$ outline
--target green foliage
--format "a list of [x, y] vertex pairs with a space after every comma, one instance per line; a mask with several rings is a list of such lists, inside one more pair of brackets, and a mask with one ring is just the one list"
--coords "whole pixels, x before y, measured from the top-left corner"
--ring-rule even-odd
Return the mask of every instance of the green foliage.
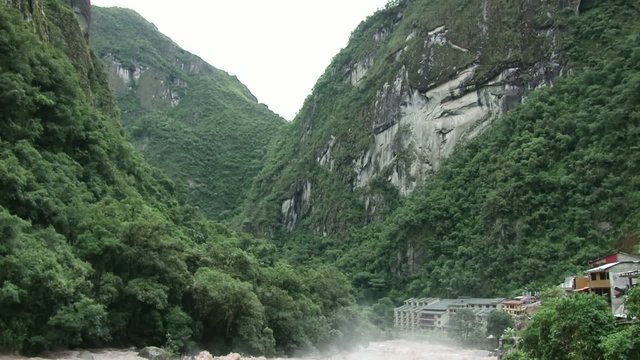
[[[210, 216], [228, 219], [242, 203], [253, 179], [261, 168], [267, 145], [272, 138], [286, 127], [285, 121], [259, 102], [236, 77], [214, 68], [195, 56], [181, 49], [138, 14], [128, 9], [92, 7], [91, 43], [105, 62], [110, 74], [110, 82], [117, 92], [117, 102], [122, 110], [124, 127], [132, 141], [150, 163], [161, 169], [175, 182], [190, 204], [197, 206]], [[131, 84], [127, 84], [116, 74], [115, 61], [126, 71], [143, 68], [140, 78]], [[180, 103], [173, 107], [167, 93], [180, 98]]]
[[545, 304], [534, 316], [531, 323], [523, 335], [523, 348], [535, 358], [540, 360], [551, 359], [559, 360], [564, 359], [604, 359], [604, 353], [598, 345], [602, 337], [613, 332], [614, 326], [614, 320], [609, 307], [605, 300], [600, 297], [593, 295], [576, 294], [578, 295], [558, 299]]
[[640, 319], [640, 286], [636, 286], [630, 289], [626, 295], [625, 302], [625, 308], [629, 317], [633, 318]]
[[640, 359], [640, 325], [636, 324], [603, 337], [600, 346], [606, 360], [636, 360]]
[[[281, 220], [280, 205], [295, 192], [295, 184], [310, 181], [313, 188], [311, 200], [313, 207], [297, 225], [297, 232], [289, 242], [297, 242], [297, 236], [320, 242], [312, 236], [326, 232], [336, 237], [336, 243], [344, 240], [342, 234], [349, 233], [363, 224], [381, 219], [399, 205], [397, 189], [389, 182], [393, 171], [408, 171], [410, 163], [407, 151], [395, 151], [393, 164], [376, 172], [377, 176], [367, 186], [359, 188], [354, 170], [373, 144], [376, 110], [379, 106], [380, 93], [406, 72], [410, 89], [421, 93], [456, 76], [463, 69], [478, 63], [478, 75], [468, 87], [483, 81], [510, 66], [520, 65], [524, 75], [532, 64], [549, 55], [551, 37], [542, 35], [544, 26], [532, 23], [536, 14], [550, 14], [554, 20], [559, 8], [557, 2], [549, 1], [528, 2], [465, 0], [434, 0], [430, 1], [395, 1], [362, 22], [352, 34], [347, 47], [337, 54], [317, 83], [292, 125], [269, 150], [265, 167], [256, 178], [243, 211], [238, 220], [247, 230], [261, 235], [288, 238]], [[431, 53], [425, 53], [425, 41], [430, 32], [442, 25], [446, 26], [448, 39], [469, 52], [456, 50], [448, 45], [433, 45], [438, 49]], [[367, 67], [366, 75], [356, 84], [352, 84], [350, 76], [357, 66]], [[399, 100], [394, 113], [382, 119], [390, 125], [396, 124], [402, 110]], [[319, 164], [319, 157], [331, 147], [331, 166]], [[365, 205], [365, 198], [376, 204]], [[486, 20], [486, 30], [479, 29]]]
[[472, 310], [468, 309], [459, 309], [451, 318], [448, 323], [451, 334], [456, 338], [467, 344], [478, 344], [484, 337], [484, 331], [482, 323], [476, 316]]
[[[347, 236], [340, 236], [333, 243], [343, 252], [338, 261], [349, 274], [367, 273], [382, 278], [386, 289], [400, 289], [407, 294], [426, 293], [434, 296], [507, 294], [518, 288], [539, 288], [555, 283], [563, 276], [575, 273], [597, 254], [613, 250], [624, 238], [638, 235], [640, 173], [635, 165], [640, 160], [637, 145], [640, 133], [640, 105], [637, 95], [640, 80], [637, 6], [628, 2], [611, 0], [601, 3], [578, 18], [570, 17], [563, 21], [566, 32], [562, 48], [573, 70], [555, 83], [553, 87], [536, 91], [517, 109], [497, 121], [484, 133], [457, 150], [441, 169], [380, 223], [372, 224]], [[371, 292], [371, 284], [362, 284], [362, 291]]]
[[[614, 319], [611, 313], [610, 308], [605, 299], [599, 296], [587, 294], [576, 294], [576, 295], [550, 299], [546, 300], [541, 308], [534, 316], [528, 327], [524, 330], [522, 347], [509, 349], [503, 357], [509, 359], [603, 359], [607, 360], [640, 359], [640, 327], [637, 322], [619, 322], [614, 327]], [[627, 297], [624, 304], [628, 309], [637, 304], [633, 297]]]
[[523, 351], [518, 349], [514, 349], [506, 352], [501, 358], [503, 360], [528, 360], [531, 358]]
[[[29, 24], [22, 19], [30, 15], [0, 2], [0, 202], [0, 352], [37, 353], [46, 350], [73, 347], [161, 345], [178, 354], [191, 341], [223, 351], [232, 350], [268, 354], [278, 351], [293, 351], [301, 347], [324, 346], [336, 331], [350, 332], [360, 316], [353, 311], [353, 291], [346, 277], [333, 268], [299, 268], [274, 260], [280, 256], [271, 244], [234, 231], [223, 225], [206, 220], [196, 208], [179, 203], [173, 184], [138, 155], [124, 137], [102, 69], [86, 44], [67, 1], [45, 0], [46, 16], [35, 15]], [[248, 97], [249, 93], [237, 87], [235, 95]]]
[[[251, 232], [275, 238], [285, 256], [306, 263], [334, 262], [351, 276], [363, 299], [374, 301], [394, 289], [406, 294], [426, 293], [435, 296], [510, 294], [514, 289], [545, 287], [578, 270], [596, 255], [612, 250], [627, 236], [637, 236], [640, 216], [638, 157], [637, 145], [640, 125], [638, 96], [639, 63], [637, 3], [618, 0], [601, 1], [577, 18], [572, 10], [559, 11], [558, 2], [531, 2], [493, 1], [488, 4], [489, 27], [487, 41], [481, 40], [477, 29], [483, 15], [481, 1], [407, 1], [379, 12], [361, 24], [352, 35], [349, 45], [335, 57], [289, 130], [270, 148], [264, 170], [258, 175], [239, 221]], [[498, 120], [480, 135], [458, 149], [425, 184], [421, 184], [412, 197], [400, 200], [387, 181], [389, 174], [384, 172], [366, 188], [355, 187], [354, 165], [371, 144], [371, 119], [377, 93], [385, 83], [391, 83], [403, 65], [420, 64], [409, 50], [394, 62], [396, 50], [413, 47], [408, 35], [417, 31], [416, 39], [445, 22], [451, 42], [480, 53], [478, 84], [510, 65], [525, 68], [542, 57], [550, 47], [536, 32], [550, 30], [556, 32], [561, 66], [567, 70], [550, 88], [535, 90], [518, 109]], [[308, 181], [313, 185], [309, 211], [301, 213], [293, 235], [282, 228], [281, 204], [295, 195], [298, 184]], [[470, 59], [446, 57], [433, 70], [437, 79], [448, 79]], [[353, 87], [345, 75], [356, 63], [370, 56], [375, 60], [360, 83]], [[330, 143], [333, 168], [319, 165], [317, 160]], [[376, 199], [376, 213], [368, 215], [363, 199]], [[421, 89], [417, 79], [409, 79], [413, 89]]]
[[57, 338], [56, 342], [62, 344], [68, 343], [72, 345], [79, 345], [85, 343], [99, 342], [110, 338], [106, 321], [106, 315], [105, 306], [98, 304], [92, 299], [84, 297], [78, 301], [71, 304], [60, 307], [56, 312], [49, 320], [47, 324], [56, 329], [56, 332], [50, 336]]
[[186, 343], [191, 337], [193, 333], [192, 327], [193, 321], [190, 316], [179, 307], [175, 306], [166, 316], [166, 326], [167, 336], [166, 347], [173, 353], [178, 353], [185, 347]]
[[625, 307], [628, 317], [636, 321], [620, 329], [616, 332], [608, 334], [601, 339], [600, 348], [604, 354], [604, 359], [609, 360], [636, 360], [640, 359], [640, 324], [637, 322], [640, 315], [640, 287], [636, 286], [627, 293], [625, 300]]
[[514, 322], [511, 316], [505, 312], [500, 310], [494, 310], [488, 315], [487, 320], [487, 324], [486, 329], [487, 335], [492, 335], [498, 339], [503, 334], [506, 329], [514, 327]]
[[0, 348], [4, 350], [39, 350], [44, 346], [62, 345], [104, 340], [109, 339], [109, 332], [105, 322], [105, 309], [88, 297], [91, 287], [88, 277], [90, 270], [89, 266], [73, 255], [72, 250], [65, 240], [51, 228], [38, 230], [31, 227], [29, 223], [11, 215], [4, 207], [0, 206], [0, 227], [3, 233], [0, 257], [0, 330]]
[[372, 323], [382, 329], [390, 328], [393, 326], [394, 316], [394, 311], [395, 305], [392, 300], [387, 297], [383, 297], [371, 307], [371, 311], [370, 318]]

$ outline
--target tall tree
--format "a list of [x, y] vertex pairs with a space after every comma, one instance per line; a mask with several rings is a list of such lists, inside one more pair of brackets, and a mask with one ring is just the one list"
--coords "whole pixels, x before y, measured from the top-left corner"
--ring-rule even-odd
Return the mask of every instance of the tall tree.
[[451, 330], [450, 330], [453, 335], [466, 343], [474, 343], [483, 338], [483, 333], [482, 324], [473, 311], [469, 309], [460, 309], [452, 317], [449, 323]]
[[602, 297], [589, 294], [579, 294], [553, 300], [543, 306], [541, 310], [534, 315], [532, 322], [523, 334], [523, 348], [535, 358], [541, 360], [549, 360], [592, 359], [597, 360], [604, 359], [604, 353], [599, 346], [600, 338], [613, 332], [614, 328], [614, 318], [607, 303]]
[[493, 310], [489, 315], [487, 319], [487, 335], [492, 335], [497, 338], [501, 336], [506, 328], [514, 328], [514, 323], [513, 319], [510, 315], [503, 311], [499, 310]]

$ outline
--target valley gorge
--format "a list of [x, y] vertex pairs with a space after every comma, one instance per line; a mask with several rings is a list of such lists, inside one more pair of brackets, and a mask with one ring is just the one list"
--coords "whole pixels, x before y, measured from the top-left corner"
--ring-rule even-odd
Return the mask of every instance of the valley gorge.
[[[540, 292], [543, 310], [515, 326], [511, 359], [555, 359], [563, 352], [545, 353], [539, 323], [552, 327], [562, 311], [572, 311], [566, 333], [598, 334], [588, 352], [595, 359], [626, 359], [638, 349], [637, 292], [622, 292], [630, 308], [628, 322], [616, 325], [602, 298], [589, 295], [559, 296], [557, 286], [565, 277], [580, 273], [595, 259], [615, 252], [640, 253], [640, 96], [640, 3], [626, 0], [552, 0], [532, 1], [482, 0], [395, 0], [363, 20], [314, 86], [293, 122], [287, 122], [259, 101], [238, 78], [184, 50], [137, 13], [129, 9], [93, 7], [88, 0], [0, 0], [0, 352], [10, 358], [48, 354], [77, 358], [86, 349], [118, 347], [116, 355], [134, 359], [138, 350], [152, 345], [172, 356], [193, 355], [205, 350], [218, 357], [231, 352], [273, 358], [305, 355], [353, 358], [412, 358], [426, 352], [442, 358], [486, 358], [487, 351], [461, 349], [458, 345], [495, 350], [484, 330], [471, 329], [474, 341], [457, 335], [462, 327], [449, 329], [456, 343], [402, 340], [415, 334], [394, 327], [394, 309], [411, 297], [511, 297]], [[583, 317], [605, 324], [596, 330], [578, 327]], [[567, 349], [573, 340], [564, 333], [556, 337]]]

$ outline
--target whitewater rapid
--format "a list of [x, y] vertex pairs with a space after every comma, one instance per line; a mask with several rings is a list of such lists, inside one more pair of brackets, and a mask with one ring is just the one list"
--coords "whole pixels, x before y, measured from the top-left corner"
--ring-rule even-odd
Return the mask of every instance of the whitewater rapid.
[[[481, 360], [491, 360], [497, 358], [491, 357], [488, 351], [461, 348], [452, 344], [429, 340], [390, 340], [378, 342], [372, 342], [365, 348], [348, 352], [343, 352], [329, 356], [313, 356], [297, 358], [272, 358], [266, 360]], [[146, 360], [137, 356], [137, 352], [132, 350], [99, 349], [101, 350], [69, 351], [48, 354], [38, 358], [28, 358], [17, 356], [0, 356], [0, 360], [45, 360], [49, 359], [70, 360], [88, 359], [99, 360]], [[212, 358], [218, 360], [230, 359], [231, 355]], [[243, 359], [265, 359], [248, 357]], [[190, 357], [183, 357], [183, 359], [190, 359]]]
[[[497, 359], [494, 357], [490, 357], [489, 352], [481, 350], [466, 349], [450, 344], [439, 343], [426, 340], [425, 341], [409, 340], [391, 340], [380, 342], [373, 342], [366, 348], [361, 350], [344, 353], [340, 353], [329, 357], [316, 357], [311, 359], [318, 360], [464, 360]], [[294, 360], [309, 360], [310, 358], [298, 358]]]

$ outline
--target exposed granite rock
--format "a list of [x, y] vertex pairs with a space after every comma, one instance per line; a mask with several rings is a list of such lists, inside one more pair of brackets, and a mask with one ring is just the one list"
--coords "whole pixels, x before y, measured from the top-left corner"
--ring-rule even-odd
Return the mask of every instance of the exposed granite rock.
[[84, 36], [88, 36], [90, 26], [91, 22], [91, 4], [90, 0], [69, 0], [70, 3], [77, 17], [79, 24]]
[[283, 201], [281, 206], [282, 222], [289, 231], [293, 230], [300, 220], [305, 215], [310, 211], [311, 189], [311, 183], [307, 181], [307, 182], [295, 185], [292, 197]]
[[[526, 92], [532, 88], [551, 85], [554, 77], [560, 72], [559, 64], [549, 63], [525, 70], [531, 74], [531, 81], [521, 82], [521, 68], [509, 68], [502, 71], [499, 75], [476, 87], [470, 82], [474, 77], [477, 66], [473, 65], [460, 71], [455, 78], [421, 93], [409, 85], [407, 68], [403, 68], [392, 83], [386, 83], [378, 93], [378, 98], [373, 108], [371, 121], [372, 141], [368, 149], [353, 163], [356, 174], [355, 188], [367, 186], [373, 178], [389, 169], [387, 180], [397, 187], [402, 195], [408, 195], [428, 176], [439, 168], [443, 160], [452, 154], [457, 144], [480, 134], [494, 119], [523, 101]], [[404, 162], [398, 161], [402, 154]]]

